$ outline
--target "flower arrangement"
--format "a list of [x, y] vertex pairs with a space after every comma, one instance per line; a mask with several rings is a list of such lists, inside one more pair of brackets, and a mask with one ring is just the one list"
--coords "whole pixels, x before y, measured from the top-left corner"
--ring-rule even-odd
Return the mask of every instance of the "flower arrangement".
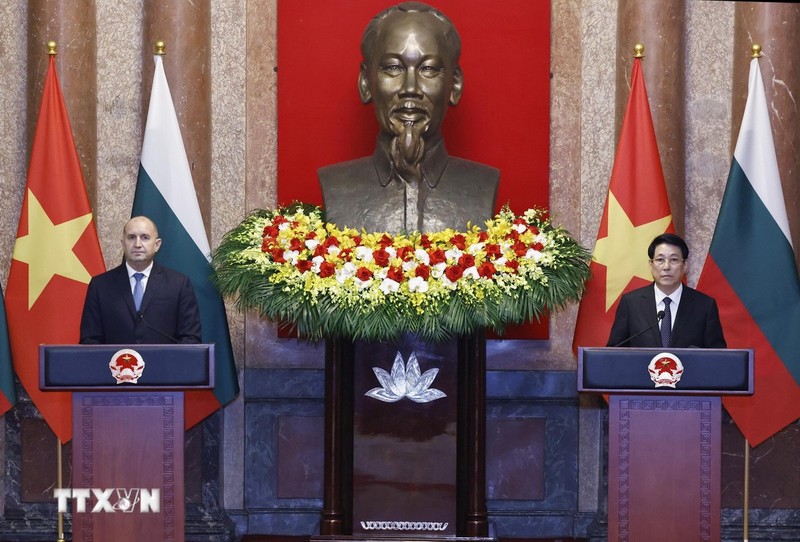
[[553, 226], [542, 210], [533, 209], [517, 216], [506, 207], [482, 228], [470, 225], [466, 231], [445, 230], [437, 232], [400, 234], [370, 233], [325, 223], [322, 208], [296, 204], [275, 210], [256, 210], [226, 236], [212, 258], [215, 284], [223, 295], [235, 297], [241, 310], [256, 309], [263, 317], [295, 327], [300, 336], [312, 339], [331, 337], [370, 340], [388, 340], [409, 332], [433, 342], [488, 327], [499, 332], [507, 325], [523, 323], [580, 298], [589, 272], [590, 254], [562, 228]]

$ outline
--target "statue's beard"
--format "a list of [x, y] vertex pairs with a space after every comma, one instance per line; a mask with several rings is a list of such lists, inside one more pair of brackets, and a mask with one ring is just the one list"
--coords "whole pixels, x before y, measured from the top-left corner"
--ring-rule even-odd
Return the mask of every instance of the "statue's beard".
[[419, 120], [407, 120], [402, 123], [394, 123], [395, 135], [391, 140], [390, 149], [390, 157], [392, 168], [392, 175], [397, 177], [406, 182], [416, 182], [427, 181], [423, 165], [426, 147], [423, 135], [427, 130], [430, 124], [430, 115], [426, 114]]

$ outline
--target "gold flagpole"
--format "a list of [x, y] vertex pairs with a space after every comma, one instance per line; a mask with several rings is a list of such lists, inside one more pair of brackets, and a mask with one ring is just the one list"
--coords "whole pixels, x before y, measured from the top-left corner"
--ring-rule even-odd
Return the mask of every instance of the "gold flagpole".
[[[58, 489], [63, 489], [62, 474], [62, 445], [59, 438], [56, 436], [57, 442], [57, 485]], [[59, 511], [57, 515], [57, 529], [58, 535], [57, 542], [65, 542], [63, 524], [63, 513]]]
[[750, 445], [746, 438], [744, 444], [745, 448], [744, 453], [744, 473], [743, 496], [743, 541], [748, 542], [749, 536], [749, 477], [750, 455]]

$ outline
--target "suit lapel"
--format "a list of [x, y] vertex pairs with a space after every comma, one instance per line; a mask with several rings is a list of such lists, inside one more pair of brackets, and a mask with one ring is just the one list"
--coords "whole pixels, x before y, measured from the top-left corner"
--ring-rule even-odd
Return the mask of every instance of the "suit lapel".
[[[147, 280], [147, 286], [142, 301], [140, 310], [143, 314], [158, 290], [163, 284], [162, 268], [154, 262], [150, 275]], [[131, 302], [132, 300], [132, 293], [131, 295]]]
[[639, 329], [645, 329], [650, 328], [646, 335], [647, 340], [655, 346], [661, 346], [660, 332], [658, 326], [653, 326], [656, 322], [655, 313], [655, 286], [651, 285], [650, 287], [646, 287], [641, 293], [637, 309], [637, 318]]
[[126, 265], [124, 263], [116, 268], [118, 271], [115, 278], [117, 291], [122, 292], [122, 298], [129, 311], [132, 316], [136, 317], [136, 310], [134, 304], [131, 286]]

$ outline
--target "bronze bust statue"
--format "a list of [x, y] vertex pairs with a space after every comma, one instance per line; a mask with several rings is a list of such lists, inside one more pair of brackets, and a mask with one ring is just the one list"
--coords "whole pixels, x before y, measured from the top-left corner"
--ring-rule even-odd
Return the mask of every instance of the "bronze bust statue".
[[499, 171], [489, 166], [448, 155], [440, 130], [448, 107], [457, 104], [462, 94], [463, 76], [459, 63], [461, 45], [460, 38], [453, 24], [444, 14], [421, 2], [406, 2], [380, 12], [366, 27], [361, 43], [362, 59], [358, 81], [359, 94], [363, 103], [373, 102], [380, 130], [374, 155], [321, 168], [318, 173], [323, 193], [327, 222], [378, 232], [440, 231], [447, 228], [464, 229], [467, 223], [481, 225], [493, 215]]

